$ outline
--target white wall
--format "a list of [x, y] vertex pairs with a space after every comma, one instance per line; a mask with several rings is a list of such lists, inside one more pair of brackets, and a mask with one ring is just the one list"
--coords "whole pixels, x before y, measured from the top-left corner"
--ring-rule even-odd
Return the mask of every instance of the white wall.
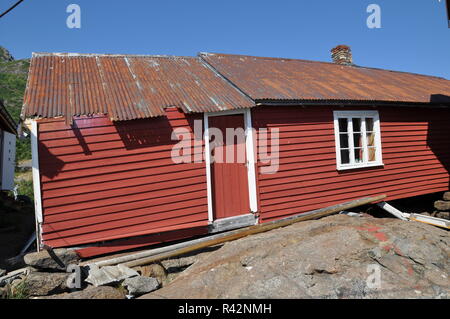
[[0, 190], [13, 190], [14, 186], [15, 161], [16, 149], [16, 136], [8, 132], [3, 131], [1, 135], [3, 135], [3, 139], [1, 145], [1, 154], [0, 160], [2, 161], [1, 166], [1, 179]]

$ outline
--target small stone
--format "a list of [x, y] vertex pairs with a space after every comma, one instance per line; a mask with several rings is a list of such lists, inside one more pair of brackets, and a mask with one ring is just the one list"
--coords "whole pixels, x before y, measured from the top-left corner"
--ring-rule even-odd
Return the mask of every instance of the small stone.
[[437, 210], [442, 211], [449, 211], [450, 209], [450, 201], [436, 201], [434, 204], [434, 206]]
[[139, 273], [132, 269], [125, 266], [118, 264], [120, 265], [114, 266], [107, 266], [100, 268], [95, 265], [90, 265], [88, 270], [89, 274], [86, 280], [86, 282], [90, 283], [96, 287], [100, 286], [113, 284], [121, 281], [128, 278], [133, 277], [139, 276]]
[[8, 287], [0, 287], [0, 299], [6, 299], [8, 295]]
[[139, 296], [153, 291], [159, 288], [161, 286], [156, 278], [146, 277], [138, 276], [140, 277], [136, 277], [125, 279], [122, 285], [126, 288], [130, 295], [135, 296]]
[[141, 266], [134, 269], [142, 276], [145, 277], [150, 277], [157, 278], [160, 283], [162, 283], [167, 277], [167, 272], [165, 268], [162, 265], [158, 264], [151, 264], [149, 265]]
[[[24, 260], [26, 264], [37, 269], [42, 270], [54, 270], [65, 271], [65, 267], [57, 263], [50, 255], [46, 250], [42, 251], [28, 254], [24, 256]], [[57, 249], [53, 251], [56, 255], [65, 266], [72, 264], [78, 264], [79, 260], [79, 257], [74, 250], [62, 249]]]
[[450, 201], [450, 192], [445, 192], [443, 196], [443, 199], [446, 201]]
[[437, 218], [446, 219], [450, 219], [450, 212], [438, 212], [436, 215]]

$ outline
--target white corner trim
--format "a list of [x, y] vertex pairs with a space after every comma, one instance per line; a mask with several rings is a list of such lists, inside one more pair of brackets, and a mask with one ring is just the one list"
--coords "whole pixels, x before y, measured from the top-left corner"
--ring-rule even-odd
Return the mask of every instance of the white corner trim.
[[212, 223], [214, 221], [213, 208], [212, 198], [211, 165], [210, 149], [209, 136], [209, 124], [208, 117], [207, 113], [204, 113], [204, 150], [204, 154], [206, 169], [207, 191], [208, 214], [209, 223]]
[[255, 157], [254, 132], [252, 124], [251, 113], [251, 109], [246, 109], [244, 116], [245, 123], [246, 141], [247, 164], [248, 178], [249, 194], [250, 208], [253, 213], [255, 213], [258, 211], [257, 196], [256, 173], [255, 162], [256, 164]]
[[39, 163], [38, 150], [38, 123], [34, 120], [32, 120], [31, 131], [31, 139], [32, 161], [32, 172], [33, 180], [34, 200], [35, 208], [36, 230], [36, 235], [38, 251], [40, 248], [42, 231], [41, 230], [41, 226], [43, 222], [42, 205], [41, 193], [40, 180]]
[[208, 218], [210, 224], [214, 222], [214, 217], [212, 193], [211, 164], [209, 137], [209, 123], [208, 118], [211, 117], [229, 115], [240, 114], [244, 114], [244, 120], [246, 140], [246, 149], [247, 161], [246, 165], [247, 169], [249, 193], [249, 203], [251, 212], [256, 213], [258, 210], [257, 195], [255, 159], [254, 131], [252, 126], [251, 113], [251, 109], [243, 109], [239, 110], [231, 110], [219, 112], [214, 112], [204, 113], [204, 133], [205, 155], [205, 159], [207, 183], [208, 209]]

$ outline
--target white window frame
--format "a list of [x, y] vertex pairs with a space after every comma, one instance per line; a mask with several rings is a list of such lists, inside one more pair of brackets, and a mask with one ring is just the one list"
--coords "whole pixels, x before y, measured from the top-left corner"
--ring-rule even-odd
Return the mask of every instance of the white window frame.
[[[382, 152], [381, 133], [379, 115], [378, 111], [370, 111], [365, 110], [361, 111], [333, 111], [334, 117], [335, 143], [336, 149], [337, 169], [340, 170], [356, 169], [361, 168], [379, 166], [383, 166]], [[341, 157], [339, 122], [341, 118], [347, 119], [348, 125], [347, 129], [349, 138], [350, 162], [349, 164], [342, 164]], [[360, 164], [355, 162], [353, 133], [353, 127], [352, 118], [361, 118], [361, 133], [364, 138], [363, 139], [362, 148], [364, 149], [363, 156], [363, 160]], [[365, 118], [373, 118], [374, 131], [375, 135], [374, 142], [376, 149], [376, 161], [372, 162], [368, 162], [368, 150], [366, 137], [366, 127]]]

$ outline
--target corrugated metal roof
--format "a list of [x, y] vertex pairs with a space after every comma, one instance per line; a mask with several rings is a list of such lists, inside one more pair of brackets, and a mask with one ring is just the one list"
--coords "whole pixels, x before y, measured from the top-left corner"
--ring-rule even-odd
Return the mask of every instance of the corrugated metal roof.
[[428, 103], [434, 99], [442, 101], [442, 97], [448, 104], [450, 97], [450, 81], [437, 77], [355, 66], [347, 66], [324, 62], [277, 58], [271, 58], [236, 55], [205, 53], [199, 55], [222, 75], [233, 83], [254, 100], [335, 100], [405, 102]]
[[126, 120], [160, 116], [165, 114], [164, 108], [172, 106], [179, 107], [185, 112], [209, 112], [252, 107], [254, 103], [215, 72], [198, 57], [154, 56], [81, 54], [33, 53], [22, 113], [22, 118], [31, 117], [42, 117], [47, 118], [63, 116], [69, 119], [73, 116], [97, 114], [108, 114], [112, 120]]
[[0, 129], [4, 130], [13, 134], [17, 134], [17, 125], [9, 113], [4, 105], [4, 101], [0, 100]]

